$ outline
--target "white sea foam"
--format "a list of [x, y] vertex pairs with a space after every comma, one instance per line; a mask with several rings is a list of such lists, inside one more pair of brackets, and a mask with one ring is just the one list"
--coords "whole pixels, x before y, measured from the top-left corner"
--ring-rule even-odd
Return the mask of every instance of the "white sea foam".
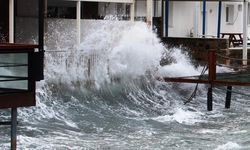
[[243, 147], [238, 144], [233, 142], [227, 142], [226, 144], [220, 145], [214, 150], [235, 150], [240, 149]]
[[226, 131], [222, 130], [214, 129], [203, 129], [199, 131], [198, 132], [198, 133], [207, 134], [220, 134]]
[[187, 54], [183, 53], [180, 48], [174, 48], [171, 53], [170, 52], [168, 57], [172, 58], [172, 62], [168, 65], [163, 66], [160, 70], [159, 73], [163, 76], [173, 77], [184, 76], [189, 76], [200, 75], [201, 72], [197, 69], [191, 64], [190, 59]]
[[71, 44], [66, 44], [71, 42], [74, 43], [75, 39], [71, 36], [75, 34], [75, 31], [69, 31], [69, 29], [65, 29], [67, 32], [62, 34], [61, 24], [70, 24], [63, 21], [51, 22], [50, 29], [51, 34], [48, 34], [48, 39], [54, 40], [54, 43], [48, 42], [47, 50], [64, 51], [60, 53], [54, 52], [50, 52], [46, 53], [46, 66], [45, 70], [47, 78], [54, 82], [55, 81], [70, 85], [70, 87], [74, 87], [78, 81], [82, 82], [82, 81], [90, 79], [95, 81], [96, 86], [98, 86], [105, 81], [109, 81], [110, 77], [115, 76], [129, 76], [135, 78], [139, 76], [144, 75], [148, 72], [157, 72], [163, 51], [166, 50], [152, 30], [148, 27], [146, 23], [138, 22], [134, 23], [130, 22], [111, 21], [107, 20], [103, 21], [89, 21], [89, 20], [82, 23], [87, 26], [81, 31], [84, 32], [80, 46], [78, 48]]
[[203, 119], [202, 121], [202, 113], [198, 112], [193, 112], [184, 110], [181, 108], [177, 108], [173, 115], [167, 115], [161, 116], [154, 118], [153, 119], [160, 122], [166, 122], [175, 121], [181, 124], [194, 125], [192, 124], [198, 123], [204, 121]]

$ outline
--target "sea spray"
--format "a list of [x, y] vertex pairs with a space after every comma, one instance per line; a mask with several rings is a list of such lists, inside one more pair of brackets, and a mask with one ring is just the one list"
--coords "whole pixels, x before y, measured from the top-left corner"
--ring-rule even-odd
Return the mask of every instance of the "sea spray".
[[[171, 52], [167, 57], [171, 57], [170, 62], [164, 66], [160, 66], [161, 54], [169, 49], [164, 48], [155, 34], [149, 29], [145, 23], [139, 23], [111, 21], [96, 21], [84, 20], [82, 24], [82, 42], [80, 46], [75, 45], [75, 20], [60, 20], [48, 19], [49, 27], [47, 35], [45, 69], [45, 80], [38, 84], [37, 95], [37, 106], [32, 108], [25, 108], [19, 109], [19, 129], [18, 144], [21, 149], [139, 149], [210, 149], [220, 148], [221, 143], [228, 143], [228, 139], [240, 145], [245, 144], [249, 148], [248, 140], [243, 138], [248, 136], [248, 132], [238, 132], [242, 131], [249, 131], [249, 125], [244, 120], [249, 120], [248, 103], [242, 100], [240, 96], [235, 95], [235, 103], [239, 104], [243, 102], [242, 108], [234, 108], [232, 112], [228, 111], [221, 111], [223, 101], [218, 101], [224, 97], [224, 92], [218, 93], [214, 113], [206, 113], [206, 92], [202, 92], [205, 88], [201, 87], [199, 94], [189, 105], [182, 105], [193, 89], [189, 86], [185, 86], [157, 81], [152, 77], [161, 75], [168, 76], [198, 75], [202, 67], [196, 69], [190, 62], [189, 57], [179, 49]], [[1, 127], [0, 134], [5, 136], [0, 139], [0, 144], [3, 149], [8, 149], [8, 138], [6, 128]], [[203, 129], [210, 129], [227, 131], [228, 134], [213, 133], [203, 134]], [[94, 79], [94, 88], [87, 87], [84, 81]], [[89, 78], [88, 65], [88, 59], [92, 65]], [[4, 112], [0, 116], [7, 116]], [[176, 69], [184, 71], [175, 72]], [[250, 90], [244, 89], [247, 93]]]

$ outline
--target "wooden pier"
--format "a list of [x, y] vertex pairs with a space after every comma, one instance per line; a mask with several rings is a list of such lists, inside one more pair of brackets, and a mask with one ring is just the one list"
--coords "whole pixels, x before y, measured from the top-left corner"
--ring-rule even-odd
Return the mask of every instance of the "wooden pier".
[[[216, 66], [221, 65], [218, 63], [218, 59], [231, 59], [223, 56], [218, 53], [220, 51], [213, 50], [209, 50], [207, 53], [207, 64], [208, 74], [203, 74], [201, 78], [201, 76], [180, 77], [163, 77], [162, 79], [166, 82], [188, 83], [199, 84], [206, 84], [208, 85], [207, 96], [207, 109], [208, 111], [212, 111], [213, 107], [213, 88], [216, 86], [225, 86], [227, 87], [227, 91], [225, 101], [225, 108], [230, 108], [231, 100], [232, 87], [235, 86], [250, 86], [250, 79], [248, 80], [247, 80], [241, 77], [246, 77], [250, 76], [250, 72], [247, 71], [247, 66], [242, 65], [241, 69], [243, 70], [241, 72], [223, 73], [217, 73], [216, 70]], [[240, 60], [243, 61], [248, 61], [246, 60]]]

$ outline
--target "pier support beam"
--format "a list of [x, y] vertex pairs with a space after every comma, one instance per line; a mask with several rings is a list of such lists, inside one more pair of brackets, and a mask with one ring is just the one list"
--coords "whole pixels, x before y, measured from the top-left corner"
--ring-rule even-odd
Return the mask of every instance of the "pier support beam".
[[16, 135], [17, 127], [17, 108], [12, 108], [11, 111], [11, 150], [16, 150], [17, 140], [17, 133]]
[[214, 79], [215, 81], [216, 79], [216, 55], [215, 50], [210, 50], [208, 54], [208, 78], [210, 85], [209, 83], [210, 87], [208, 88], [207, 99], [207, 109], [208, 111], [212, 111], [213, 107], [212, 104], [213, 106], [213, 100], [212, 96], [213, 92], [212, 94], [213, 88], [212, 90], [213, 86]]
[[229, 109], [231, 104], [231, 98], [232, 90], [232, 86], [227, 86], [226, 99], [225, 104], [225, 108]]
[[212, 85], [210, 85], [209, 89], [208, 87], [207, 100], [207, 109], [208, 111], [212, 111], [213, 107], [213, 100], [212, 93], [213, 95], [212, 90]]

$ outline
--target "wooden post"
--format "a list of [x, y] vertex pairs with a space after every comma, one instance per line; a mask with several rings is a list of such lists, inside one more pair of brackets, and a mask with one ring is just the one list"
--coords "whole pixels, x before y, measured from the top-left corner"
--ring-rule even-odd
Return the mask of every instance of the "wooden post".
[[232, 90], [232, 86], [227, 86], [226, 99], [225, 104], [225, 108], [229, 109], [231, 104], [231, 98]]
[[11, 111], [11, 150], [16, 150], [17, 138], [16, 132], [17, 130], [17, 108], [12, 108]]
[[213, 82], [216, 78], [216, 59], [215, 50], [210, 50], [208, 56], [208, 78], [210, 85], [208, 89], [207, 98], [207, 109], [208, 111], [212, 111], [213, 107], [213, 100], [212, 96], [213, 92], [212, 94], [213, 86]]
[[208, 68], [209, 66], [208, 71], [208, 79], [211, 84], [216, 78], [216, 56], [215, 52], [216, 54], [215, 50], [210, 50], [208, 56]]
[[207, 109], [208, 111], [212, 111], [213, 107], [213, 103], [212, 105], [213, 102], [212, 93], [213, 95], [212, 90], [212, 86], [211, 83], [209, 89], [208, 87], [207, 100]]

